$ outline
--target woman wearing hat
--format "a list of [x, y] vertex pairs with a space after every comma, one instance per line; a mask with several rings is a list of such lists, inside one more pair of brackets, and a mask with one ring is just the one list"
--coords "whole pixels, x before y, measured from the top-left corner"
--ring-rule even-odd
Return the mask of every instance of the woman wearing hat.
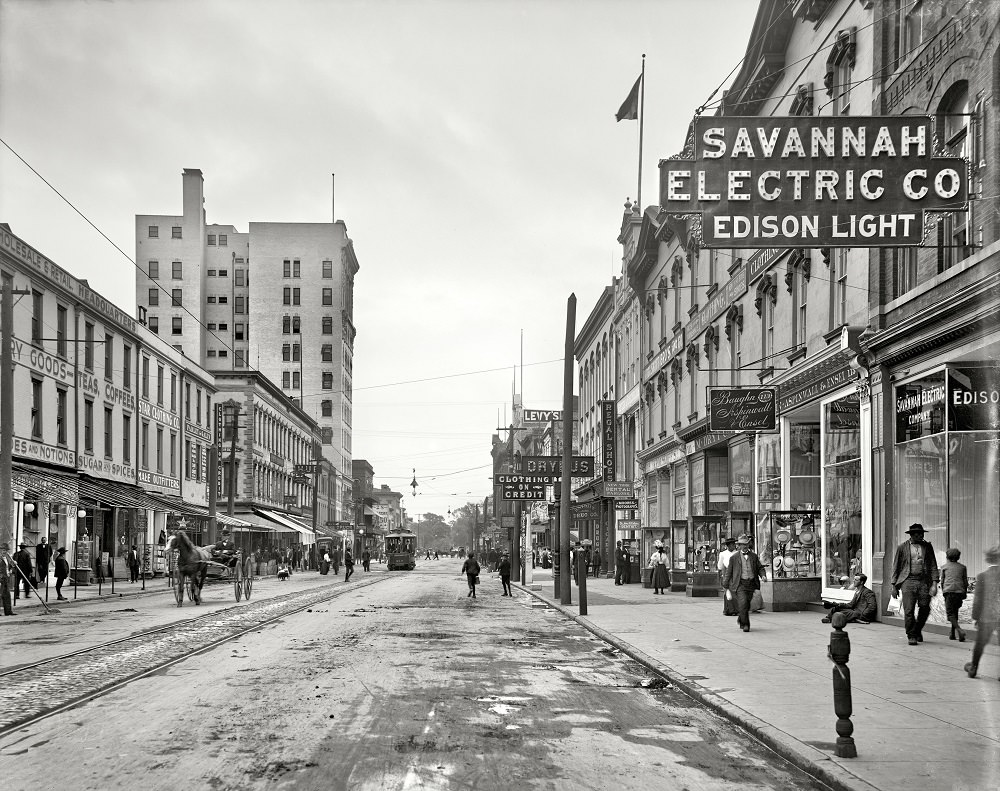
[[68, 562], [66, 559], [66, 547], [59, 547], [57, 551], [55, 563], [56, 591], [58, 600], [66, 600], [61, 591], [64, 580], [69, 576], [70, 571]]
[[654, 594], [661, 594], [665, 593], [665, 589], [669, 584], [669, 578], [667, 565], [669, 557], [664, 550], [661, 539], [654, 542], [654, 551], [649, 560], [649, 566], [652, 570], [651, 580], [651, 584], [654, 589]]

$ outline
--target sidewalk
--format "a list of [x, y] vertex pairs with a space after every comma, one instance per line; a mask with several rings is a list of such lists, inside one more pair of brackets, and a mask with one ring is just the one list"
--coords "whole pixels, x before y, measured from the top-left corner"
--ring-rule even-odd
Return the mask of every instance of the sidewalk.
[[750, 633], [740, 631], [735, 617], [722, 616], [722, 599], [686, 597], [682, 592], [657, 595], [638, 584], [615, 586], [613, 579], [587, 578], [588, 616], [579, 616], [579, 587], [572, 585], [572, 604], [563, 608], [554, 594], [551, 572], [536, 568], [529, 591], [536, 599], [572, 617], [594, 633], [667, 676], [673, 684], [745, 728], [785, 758], [837, 789], [971, 791], [1000, 787], [1000, 655], [995, 644], [986, 649], [977, 679], [969, 679], [962, 667], [971, 657], [972, 642], [948, 641], [948, 637], [925, 631], [925, 643], [910, 647], [901, 628], [883, 624], [849, 625], [854, 734], [858, 758], [835, 758], [836, 720], [833, 704], [832, 662], [826, 657], [831, 627], [820, 622], [821, 612], [752, 613]]

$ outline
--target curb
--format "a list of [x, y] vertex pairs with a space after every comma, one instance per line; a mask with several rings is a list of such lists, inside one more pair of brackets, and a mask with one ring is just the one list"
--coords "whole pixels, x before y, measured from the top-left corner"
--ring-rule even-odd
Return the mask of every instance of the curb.
[[574, 613], [558, 602], [548, 600], [537, 592], [517, 583], [519, 589], [544, 603], [668, 681], [679, 690], [739, 727], [795, 767], [837, 791], [880, 791], [877, 787], [851, 773], [823, 752], [795, 740], [782, 731], [664, 665], [615, 635], [595, 625], [586, 617]]

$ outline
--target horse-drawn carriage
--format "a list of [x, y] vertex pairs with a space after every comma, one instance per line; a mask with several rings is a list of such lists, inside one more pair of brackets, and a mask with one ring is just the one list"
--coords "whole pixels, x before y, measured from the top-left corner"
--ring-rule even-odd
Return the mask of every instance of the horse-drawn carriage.
[[[244, 596], [249, 601], [253, 583], [253, 558], [244, 558], [240, 551], [223, 548], [195, 546], [184, 532], [180, 531], [168, 538], [165, 548], [170, 570], [169, 582], [173, 590], [178, 607], [182, 606], [186, 589], [189, 600], [201, 604], [201, 592], [210, 568], [222, 569], [221, 578], [233, 585], [235, 598], [238, 603]], [[178, 553], [174, 559], [173, 552]]]

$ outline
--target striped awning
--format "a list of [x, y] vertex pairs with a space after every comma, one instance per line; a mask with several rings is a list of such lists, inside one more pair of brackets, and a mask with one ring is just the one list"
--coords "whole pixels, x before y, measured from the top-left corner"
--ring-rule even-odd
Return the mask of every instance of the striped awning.
[[77, 475], [65, 475], [42, 469], [16, 463], [12, 465], [11, 488], [14, 499], [28, 500], [75, 505], [79, 502], [80, 496]]

